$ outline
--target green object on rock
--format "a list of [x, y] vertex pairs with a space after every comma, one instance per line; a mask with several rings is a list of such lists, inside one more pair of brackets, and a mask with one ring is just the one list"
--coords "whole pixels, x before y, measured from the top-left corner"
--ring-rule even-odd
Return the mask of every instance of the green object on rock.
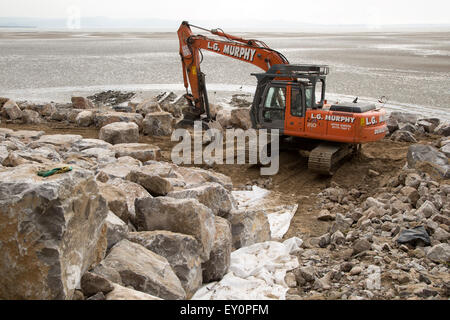
[[51, 176], [55, 174], [58, 174], [67, 172], [72, 171], [72, 167], [59, 167], [51, 170], [45, 171], [38, 171], [37, 175], [43, 177], [47, 177]]

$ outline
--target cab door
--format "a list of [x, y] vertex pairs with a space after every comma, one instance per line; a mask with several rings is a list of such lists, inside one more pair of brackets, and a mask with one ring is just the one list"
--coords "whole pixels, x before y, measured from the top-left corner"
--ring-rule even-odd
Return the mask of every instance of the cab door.
[[303, 91], [301, 86], [297, 84], [293, 84], [288, 87], [288, 106], [286, 109], [285, 124], [286, 132], [287, 134], [296, 135], [299, 133], [304, 132], [305, 124], [305, 99]]
[[281, 84], [271, 84], [266, 88], [262, 102], [260, 108], [260, 113], [259, 118], [263, 128], [284, 130], [285, 121], [285, 117], [287, 94], [287, 90], [285, 85]]

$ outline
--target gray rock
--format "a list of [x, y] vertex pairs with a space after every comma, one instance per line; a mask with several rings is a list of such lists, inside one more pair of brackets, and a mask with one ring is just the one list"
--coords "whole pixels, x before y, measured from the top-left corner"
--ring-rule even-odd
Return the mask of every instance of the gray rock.
[[230, 222], [234, 249], [249, 246], [253, 244], [272, 240], [271, 239], [271, 235], [269, 222], [267, 216], [263, 210], [232, 210], [227, 218]]
[[327, 210], [325, 209], [320, 211], [317, 219], [321, 221], [331, 221], [335, 220], [336, 217], [337, 216], [331, 213]]
[[139, 128], [137, 124], [133, 122], [116, 122], [103, 126], [100, 130], [99, 139], [106, 141], [112, 144], [131, 143], [137, 143], [139, 139]]
[[102, 183], [97, 181], [100, 193], [104, 198], [107, 202], [108, 208], [119, 218], [127, 224], [130, 218], [130, 214], [128, 210], [128, 205], [126, 195], [126, 190], [123, 190], [113, 185], [109, 184]]
[[0, 264], [0, 273], [3, 279], [0, 284], [0, 299], [71, 299], [82, 275], [91, 267], [103, 259], [106, 249], [106, 228], [104, 221], [107, 215], [106, 201], [100, 196], [92, 172], [76, 168], [69, 172], [45, 178], [37, 176], [38, 167], [33, 165], [24, 165], [0, 172], [0, 261], [9, 262]]
[[127, 238], [128, 231], [128, 227], [126, 223], [121, 219], [115, 215], [112, 211], [109, 211], [106, 219], [107, 229], [107, 246], [108, 250], [117, 243], [122, 240]]
[[141, 162], [145, 162], [151, 160], [158, 160], [161, 156], [161, 152], [159, 147], [154, 145], [138, 143], [126, 143], [124, 144], [117, 144], [112, 147], [113, 152], [114, 150], [116, 158], [127, 156], [140, 160]]
[[94, 124], [94, 113], [91, 111], [81, 111], [83, 112], [78, 113], [75, 120], [78, 126], [83, 127], [88, 127]]
[[9, 118], [9, 119], [13, 120], [20, 119], [22, 118], [23, 114], [21, 110], [15, 102], [11, 100], [9, 100], [3, 105], [3, 109], [6, 113]]
[[404, 142], [416, 143], [417, 141], [413, 133], [410, 132], [405, 130], [399, 130], [395, 132], [394, 132], [391, 137], [391, 140], [395, 141]]
[[114, 290], [112, 291], [106, 295], [106, 300], [121, 300], [119, 301], [128, 300], [162, 300], [162, 299], [139, 291], [124, 287], [115, 283], [113, 284]]
[[353, 244], [352, 249], [353, 247], [353, 254], [355, 255], [360, 253], [371, 249], [371, 244], [368, 240], [364, 239], [357, 239]]
[[[121, 122], [128, 123], [134, 123], [138, 126], [139, 130], [142, 130], [143, 116], [137, 113], [118, 112], [114, 112], [108, 111], [110, 112], [99, 112], [95, 113], [94, 118], [94, 123], [97, 128], [101, 128], [110, 124], [115, 123]], [[136, 141], [124, 141], [122, 142], [117, 142], [119, 143], [138, 142]]]
[[134, 232], [129, 234], [129, 240], [139, 244], [159, 255], [167, 259], [176, 275], [180, 280], [188, 299], [199, 289], [202, 284], [202, 270], [200, 254], [202, 249], [200, 244], [193, 236], [167, 231], [149, 231], [145, 232]]
[[186, 299], [186, 294], [179, 280], [173, 271], [167, 259], [156, 254], [142, 246], [124, 239], [113, 247], [105, 259], [94, 269], [94, 273], [98, 274], [111, 281], [126, 286], [130, 286], [139, 291], [165, 299], [173, 300]]
[[308, 282], [312, 282], [315, 281], [316, 277], [315, 275], [315, 271], [314, 267], [310, 266], [306, 266], [308, 267], [301, 267], [294, 270], [294, 273], [296, 277], [297, 282], [300, 283], [304, 282], [304, 281]]
[[389, 118], [397, 120], [400, 123], [409, 123], [414, 125], [417, 121], [419, 117], [415, 114], [402, 112], [394, 111], [393, 113], [392, 111]]
[[194, 199], [176, 199], [168, 197], [159, 197], [153, 198], [137, 199], [135, 204], [136, 208], [136, 226], [139, 231], [144, 231], [165, 230], [190, 235], [194, 237], [201, 244], [202, 250], [201, 254], [202, 262], [209, 260], [215, 237], [215, 229], [214, 216], [211, 210]]
[[441, 152], [447, 156], [448, 157], [450, 157], [450, 143], [448, 144], [447, 144], [440, 148], [440, 152]]
[[114, 288], [112, 284], [106, 279], [96, 274], [90, 272], [86, 272], [81, 279], [80, 285], [84, 295], [89, 297], [94, 295], [100, 292], [104, 294], [111, 292]]
[[417, 208], [416, 215], [423, 216], [426, 218], [429, 218], [434, 215], [439, 213], [434, 204], [430, 201], [426, 200], [418, 209]]
[[38, 112], [31, 110], [24, 110], [22, 113], [22, 119], [25, 124], [39, 124], [43, 121], [42, 120], [40, 117]]
[[417, 125], [424, 128], [425, 132], [429, 133], [433, 133], [436, 128], [439, 124], [439, 119], [436, 120], [438, 120], [437, 125], [435, 121], [428, 120], [426, 119], [422, 119], [417, 122]]
[[227, 190], [221, 185], [217, 183], [207, 183], [203, 185], [189, 189], [186, 189], [178, 191], [173, 191], [167, 194], [167, 196], [179, 199], [184, 199], [191, 198], [196, 199], [203, 204], [212, 210], [215, 215], [224, 216], [230, 212], [233, 208], [233, 199], [231, 193]]
[[136, 214], [135, 207], [135, 200], [150, 197], [152, 196], [140, 185], [130, 181], [117, 178], [112, 178], [107, 181], [107, 183], [116, 187], [121, 190], [125, 190], [127, 192], [124, 192], [127, 205], [128, 209], [129, 217], [130, 220], [133, 224], [135, 221]]
[[99, 292], [94, 295], [86, 299], [87, 300], [106, 300], [105, 295], [101, 292]]
[[446, 178], [450, 178], [450, 166], [447, 157], [441, 152], [440, 152], [435, 148], [429, 145], [416, 144], [409, 147], [407, 155], [408, 168], [415, 168], [419, 165], [423, 163], [427, 163], [431, 165], [441, 176]]
[[427, 258], [437, 263], [447, 263], [447, 265], [450, 261], [450, 245], [447, 243], [442, 243], [432, 247], [427, 253]]
[[335, 233], [331, 235], [331, 240], [330, 238], [331, 243], [339, 245], [344, 243], [345, 241], [345, 237], [341, 231], [336, 231]]
[[236, 108], [231, 110], [231, 116], [230, 121], [232, 126], [246, 130], [252, 128], [252, 123], [250, 117], [250, 108]]
[[153, 113], [148, 113], [145, 118], [143, 122], [143, 133], [147, 135], [154, 136], [168, 136], [172, 134], [174, 123], [174, 118], [170, 113], [166, 112], [155, 112]]
[[72, 97], [71, 99], [73, 106], [73, 108], [78, 109], [94, 109], [95, 107], [93, 103], [88, 99], [84, 97]]
[[136, 170], [131, 170], [129, 174], [126, 177], [127, 180], [134, 182], [141, 185], [143, 187], [153, 196], [164, 196], [173, 190], [173, 186], [171, 182], [163, 174], [159, 174], [151, 169], [152, 168], [143, 167]]
[[210, 259], [206, 262], [202, 264], [203, 274], [203, 282], [207, 283], [214, 281], [220, 281], [228, 271], [231, 259], [232, 243], [231, 224], [226, 219], [215, 216], [215, 223], [216, 233], [214, 243], [210, 255]]

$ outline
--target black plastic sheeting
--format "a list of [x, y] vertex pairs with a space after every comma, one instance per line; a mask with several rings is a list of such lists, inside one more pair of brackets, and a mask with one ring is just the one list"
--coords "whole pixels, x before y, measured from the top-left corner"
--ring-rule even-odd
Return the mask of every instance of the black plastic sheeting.
[[427, 232], [423, 226], [420, 226], [415, 228], [402, 231], [398, 239], [397, 240], [398, 243], [403, 244], [410, 244], [414, 246], [416, 246], [421, 243], [427, 246], [431, 244], [431, 241], [429, 236]]

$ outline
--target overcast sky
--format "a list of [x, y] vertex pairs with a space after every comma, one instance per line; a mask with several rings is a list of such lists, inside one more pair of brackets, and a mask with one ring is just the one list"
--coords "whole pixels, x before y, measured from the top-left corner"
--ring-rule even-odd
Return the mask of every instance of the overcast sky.
[[369, 24], [373, 25], [394, 24], [450, 24], [450, 0], [310, 0], [306, 1], [300, 0], [229, 0], [225, 1], [211, 0], [167, 0], [163, 1], [143, 0], [0, 0], [0, 17], [28, 17], [51, 18], [66, 18], [74, 8], [80, 12], [82, 17], [94, 17], [98, 16], [116, 18], [155, 18], [175, 20], [189, 20], [192, 24], [197, 20], [237, 20], [242, 21], [248, 19], [250, 23], [255, 20], [282, 20], [303, 23], [334, 24]]

